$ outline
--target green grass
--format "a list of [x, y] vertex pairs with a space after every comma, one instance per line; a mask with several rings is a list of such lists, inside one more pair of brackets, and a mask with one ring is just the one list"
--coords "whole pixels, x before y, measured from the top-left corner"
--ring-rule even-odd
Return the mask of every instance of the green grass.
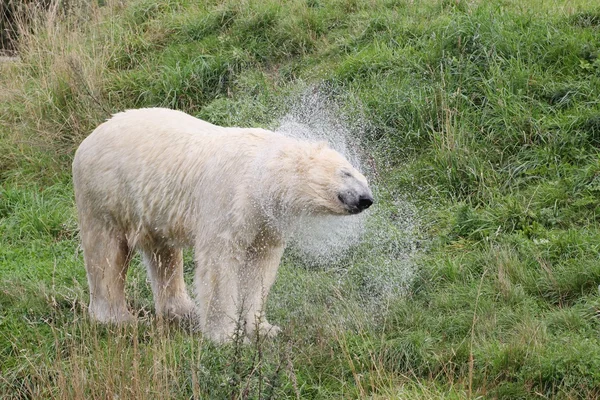
[[[236, 1], [132, 0], [124, 3], [103, 2], [30, 27], [32, 34], [21, 39], [21, 62], [0, 65], [0, 398], [304, 398], [500, 398], [597, 398], [600, 394], [600, 177], [600, 7], [593, 1], [401, 1]], [[296, 106], [304, 93], [316, 93], [334, 105], [335, 114], [359, 137], [377, 199], [364, 241], [330, 265], [314, 264], [291, 252], [286, 255], [267, 308], [269, 319], [283, 327], [282, 337], [273, 341], [217, 346], [177, 326], [165, 326], [153, 318], [150, 290], [140, 260], [134, 260], [127, 283], [132, 305], [141, 318], [137, 325], [120, 329], [93, 325], [86, 315], [87, 285], [80, 251], [70, 178], [70, 160], [80, 140], [113, 112], [135, 107], [164, 106], [181, 109], [217, 124], [272, 127]], [[407, 253], [414, 268], [408, 285], [399, 272]], [[186, 255], [186, 277], [191, 277], [191, 255]], [[415, 223], [406, 224], [407, 212]]]

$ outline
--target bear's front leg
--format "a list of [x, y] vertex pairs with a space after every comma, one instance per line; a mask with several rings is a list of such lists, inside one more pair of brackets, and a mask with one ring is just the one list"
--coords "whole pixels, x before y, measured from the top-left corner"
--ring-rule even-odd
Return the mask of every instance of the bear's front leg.
[[231, 341], [236, 333], [236, 329], [240, 320], [238, 302], [239, 298], [238, 273], [243, 257], [232, 250], [221, 247], [211, 251], [205, 248], [196, 249], [196, 262], [195, 285], [197, 299], [199, 304], [200, 324], [203, 333], [216, 342], [222, 342]]
[[246, 328], [246, 333], [251, 339], [255, 337], [258, 329], [259, 336], [275, 337], [281, 330], [278, 326], [272, 325], [266, 320], [265, 308], [268, 295], [271, 288], [274, 283], [284, 249], [284, 244], [279, 242], [273, 243], [266, 243], [262, 239], [248, 250], [247, 260], [240, 273], [240, 290], [244, 304], [244, 316]]

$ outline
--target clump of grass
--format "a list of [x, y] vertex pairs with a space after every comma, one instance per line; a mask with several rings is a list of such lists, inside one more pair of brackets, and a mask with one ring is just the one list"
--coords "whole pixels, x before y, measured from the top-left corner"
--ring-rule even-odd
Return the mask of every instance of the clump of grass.
[[[109, 116], [112, 109], [107, 105], [102, 88], [104, 78], [103, 74], [110, 50], [101, 44], [100, 21], [105, 10], [95, 2], [71, 2], [67, 5], [59, 1], [51, 1], [37, 6], [31, 3], [14, 16], [19, 37], [16, 45], [18, 50], [18, 61], [10, 67], [10, 79], [2, 80], [4, 103], [0, 111], [2, 118], [0, 130], [6, 131], [11, 140], [3, 141], [10, 154], [19, 155], [17, 162], [23, 169], [34, 173], [44, 169], [63, 168], [81, 139], [86, 135], [101, 121]], [[49, 175], [43, 171], [40, 175]]]

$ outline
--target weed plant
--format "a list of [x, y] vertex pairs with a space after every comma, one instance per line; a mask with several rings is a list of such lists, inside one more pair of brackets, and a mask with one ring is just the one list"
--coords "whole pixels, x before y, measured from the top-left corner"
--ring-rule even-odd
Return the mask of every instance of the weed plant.
[[[5, 398], [421, 398], [589, 398], [600, 398], [600, 224], [600, 6], [593, 0], [551, 1], [348, 0], [236, 1], [147, 0], [107, 1], [52, 1], [47, 9], [29, 7], [19, 21], [18, 61], [0, 62], [0, 397]], [[292, 253], [286, 255], [266, 313], [285, 329], [278, 340], [216, 346], [189, 330], [154, 320], [150, 290], [141, 264], [136, 258], [127, 282], [132, 308], [140, 315], [137, 324], [120, 328], [100, 326], [89, 322], [85, 306], [89, 297], [78, 238], [69, 168], [75, 147], [102, 121], [122, 109], [155, 106], [177, 108], [220, 125], [275, 127], [301, 93], [323, 85], [342, 112], [364, 122], [360, 144], [377, 196], [368, 238], [331, 265], [313, 265]], [[388, 263], [406, 255], [400, 233], [412, 228], [403, 223], [403, 202], [410, 202], [417, 223], [411, 244], [422, 249], [410, 261], [410, 277], [401, 288], [385, 286], [404, 263]], [[186, 254], [186, 277], [191, 276], [191, 255]]]

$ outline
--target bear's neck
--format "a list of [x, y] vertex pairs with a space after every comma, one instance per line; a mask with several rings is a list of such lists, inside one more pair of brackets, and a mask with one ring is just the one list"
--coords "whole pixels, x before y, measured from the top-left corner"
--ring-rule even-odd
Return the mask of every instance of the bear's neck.
[[288, 138], [275, 146], [270, 146], [263, 152], [257, 155], [254, 169], [258, 168], [257, 178], [254, 183], [255, 187], [250, 187], [255, 203], [265, 218], [266, 224], [285, 236], [292, 231], [298, 220], [308, 213], [306, 205], [302, 198], [301, 189], [304, 185], [305, 175], [307, 164], [304, 145], [293, 139]]

